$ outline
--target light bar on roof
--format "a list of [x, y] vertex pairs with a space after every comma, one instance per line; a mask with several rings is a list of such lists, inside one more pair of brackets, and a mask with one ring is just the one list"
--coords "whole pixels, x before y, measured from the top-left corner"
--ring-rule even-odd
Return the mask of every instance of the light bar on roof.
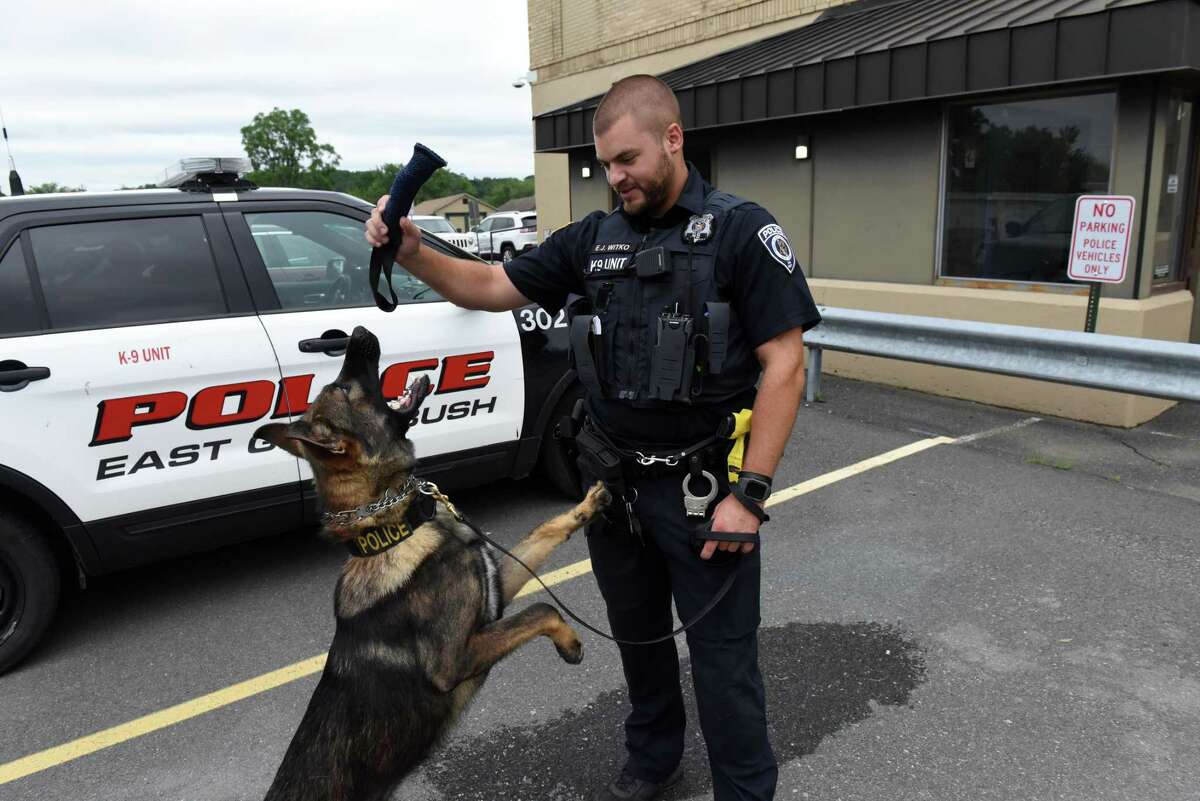
[[169, 166], [164, 170], [165, 180], [158, 185], [165, 188], [174, 188], [201, 175], [216, 174], [228, 174], [237, 177], [250, 171], [251, 165], [248, 159], [240, 157], [199, 157], [182, 159], [177, 163]]

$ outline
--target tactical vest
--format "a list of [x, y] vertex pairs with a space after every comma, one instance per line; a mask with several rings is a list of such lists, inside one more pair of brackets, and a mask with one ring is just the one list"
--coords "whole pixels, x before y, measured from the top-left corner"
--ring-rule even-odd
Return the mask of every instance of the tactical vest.
[[720, 292], [715, 279], [715, 262], [730, 211], [748, 201], [715, 190], [706, 197], [703, 212], [676, 227], [637, 232], [622, 213], [615, 211], [602, 220], [582, 271], [586, 295], [569, 304], [572, 357], [577, 373], [588, 392], [597, 397], [622, 401], [639, 408], [682, 404], [715, 404], [752, 388], [760, 368], [729, 304]]

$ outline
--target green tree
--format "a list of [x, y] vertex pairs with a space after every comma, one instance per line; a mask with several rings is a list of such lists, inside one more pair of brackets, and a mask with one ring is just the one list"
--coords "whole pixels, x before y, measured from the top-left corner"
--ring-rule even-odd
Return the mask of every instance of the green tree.
[[41, 184], [29, 187], [26, 191], [27, 194], [60, 193], [70, 193], [85, 192], [86, 188], [82, 186], [76, 187], [72, 187], [58, 184], [54, 182], [46, 182]]
[[[444, 168], [437, 171], [418, 192], [415, 202], [466, 192], [494, 206], [499, 206], [514, 198], [534, 195], [534, 176], [522, 178], [504, 177], [469, 178], [462, 174]], [[385, 164], [371, 170], [355, 171], [337, 169], [332, 171], [330, 188], [361, 198], [372, 203], [388, 192], [395, 175], [403, 166], [398, 164]]]
[[484, 178], [474, 179], [477, 189], [476, 194], [490, 204], [497, 207], [514, 198], [530, 196], [534, 195], [534, 183], [533, 176], [528, 176], [523, 179], [509, 177], [501, 178]]
[[256, 114], [251, 124], [241, 129], [243, 147], [254, 169], [248, 177], [261, 185], [319, 189], [333, 188], [335, 168], [342, 160], [331, 145], [318, 142], [308, 116], [298, 108], [286, 111], [276, 107], [271, 112]]
[[397, 164], [388, 163], [372, 169], [360, 171], [333, 170], [331, 189], [361, 198], [373, 204], [383, 195], [389, 191], [396, 174], [402, 167]]

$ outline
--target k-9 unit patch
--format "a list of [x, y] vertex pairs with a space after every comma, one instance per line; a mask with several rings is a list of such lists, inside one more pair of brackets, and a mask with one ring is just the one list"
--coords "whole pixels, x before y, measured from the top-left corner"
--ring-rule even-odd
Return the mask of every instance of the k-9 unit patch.
[[692, 216], [683, 232], [683, 240], [696, 245], [707, 241], [712, 237], [714, 216], [710, 212]]
[[633, 268], [633, 261], [629, 255], [599, 255], [594, 253], [590, 257], [584, 273], [588, 277], [610, 275], [617, 275], [632, 272]]
[[758, 231], [758, 237], [771, 256], [782, 265], [791, 275], [795, 266], [795, 260], [793, 251], [781, 227], [777, 224], [770, 224], [765, 226]]

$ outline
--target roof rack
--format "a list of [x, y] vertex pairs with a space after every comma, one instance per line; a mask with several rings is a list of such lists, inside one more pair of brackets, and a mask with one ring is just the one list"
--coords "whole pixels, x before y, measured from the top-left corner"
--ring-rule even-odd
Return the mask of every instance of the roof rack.
[[209, 193], [215, 190], [240, 192], [258, 189], [257, 185], [241, 176], [251, 167], [249, 160], [242, 158], [212, 157], [183, 159], [164, 170], [166, 177], [158, 186], [165, 188], [176, 188], [182, 191]]

